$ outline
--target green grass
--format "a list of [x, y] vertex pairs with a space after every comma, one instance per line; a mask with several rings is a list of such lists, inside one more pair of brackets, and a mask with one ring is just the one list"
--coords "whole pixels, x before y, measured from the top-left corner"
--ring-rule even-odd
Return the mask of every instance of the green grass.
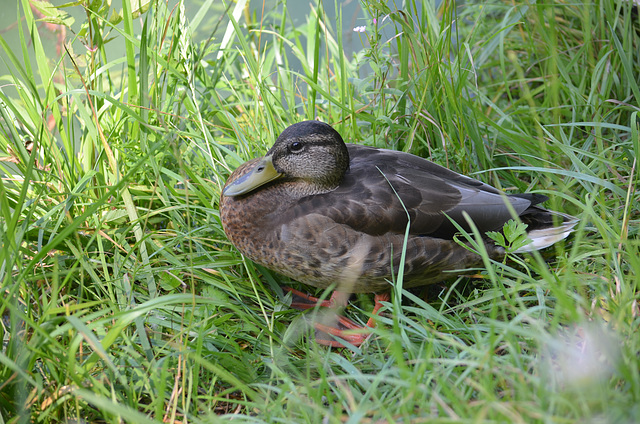
[[[640, 25], [628, 2], [442, 4], [439, 8], [410, 1], [402, 12], [368, 0], [362, 2], [365, 33], [351, 33], [350, 16], [327, 17], [321, 4], [314, 8], [306, 21], [294, 26], [287, 3], [258, 5], [254, 14], [233, 3], [204, 2], [188, 21], [180, 8], [156, 2], [134, 19], [130, 0], [125, 0], [120, 20], [107, 5], [92, 1], [83, 21], [73, 23], [49, 9], [43, 12], [51, 22], [69, 26], [61, 58], [42, 45], [56, 29], [37, 20], [27, 0], [19, 0], [19, 50], [0, 39], [7, 75], [0, 75], [0, 282], [0, 335], [0, 423], [118, 422], [314, 422], [632, 423], [640, 421], [640, 311], [639, 172], [640, 136]], [[515, 256], [503, 264], [486, 260], [478, 278], [460, 278], [416, 292], [397, 291], [369, 341], [359, 349], [329, 349], [316, 345], [309, 336], [308, 317], [288, 308], [280, 284], [304, 288], [245, 260], [225, 239], [217, 212], [220, 190], [230, 172], [243, 161], [262, 154], [288, 124], [317, 117], [334, 125], [346, 140], [413, 152], [512, 192], [533, 191], [549, 195], [548, 207], [578, 216], [581, 222], [570, 239], [540, 254]], [[371, 297], [361, 295], [347, 313], [364, 321]], [[345, 36], [362, 37], [363, 48], [353, 55], [344, 50]]]

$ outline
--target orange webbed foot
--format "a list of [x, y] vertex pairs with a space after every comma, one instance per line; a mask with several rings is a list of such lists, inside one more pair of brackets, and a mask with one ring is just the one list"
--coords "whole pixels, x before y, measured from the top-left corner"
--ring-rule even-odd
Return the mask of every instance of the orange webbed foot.
[[[381, 302], [390, 300], [389, 292], [381, 294], [376, 294], [374, 298], [375, 303], [372, 315], [365, 326], [360, 325], [336, 312], [335, 315], [323, 320], [324, 322], [315, 322], [314, 327], [316, 330], [316, 339], [318, 343], [326, 346], [337, 347], [346, 347], [339, 339], [343, 340], [349, 344], [357, 347], [364, 343], [369, 336], [368, 332], [362, 330], [373, 328], [375, 325], [375, 317], [383, 305]], [[335, 291], [329, 299], [321, 300], [317, 298], [303, 293], [294, 289], [286, 287], [285, 290], [292, 293], [292, 300], [291, 307], [300, 310], [305, 310], [313, 308], [317, 306], [336, 309], [347, 305], [350, 294], [338, 291]]]

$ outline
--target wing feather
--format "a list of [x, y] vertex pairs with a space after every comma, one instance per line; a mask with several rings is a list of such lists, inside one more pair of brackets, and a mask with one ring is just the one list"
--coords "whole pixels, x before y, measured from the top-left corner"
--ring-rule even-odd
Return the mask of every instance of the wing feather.
[[[340, 187], [331, 192], [301, 199], [294, 213], [299, 217], [311, 213], [322, 214], [338, 224], [348, 225], [355, 230], [374, 236], [391, 233], [404, 235], [409, 217], [411, 223], [410, 234], [441, 237], [451, 237], [456, 231], [447, 216], [466, 228], [463, 212], [469, 214], [480, 231], [499, 229], [512, 215], [505, 202], [510, 202], [516, 213], [521, 215], [533, 202], [525, 197], [509, 197], [493, 187], [413, 155], [356, 145], [347, 145], [351, 159], [349, 168]], [[284, 220], [292, 221], [296, 216], [285, 216]]]

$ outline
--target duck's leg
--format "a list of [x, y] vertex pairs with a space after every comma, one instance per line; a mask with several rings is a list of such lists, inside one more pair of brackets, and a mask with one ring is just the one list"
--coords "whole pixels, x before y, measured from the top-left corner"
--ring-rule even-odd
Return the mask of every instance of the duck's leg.
[[283, 287], [284, 290], [290, 292], [292, 295], [291, 307], [298, 310], [307, 310], [316, 307], [318, 304], [323, 307], [346, 307], [351, 293], [349, 293], [338, 291], [334, 291], [329, 299], [321, 300], [289, 287]]
[[[375, 327], [375, 320], [374, 316], [378, 314], [380, 308], [383, 306], [381, 302], [390, 300], [390, 296], [388, 292], [380, 294], [376, 294], [374, 298], [375, 303], [372, 315], [367, 322], [366, 326], [362, 326], [347, 318], [337, 313], [330, 318], [331, 324], [318, 322], [314, 323], [316, 331], [316, 339], [319, 344], [335, 347], [344, 347], [344, 344], [337, 340], [336, 337], [342, 339], [355, 346], [361, 345], [369, 335], [362, 330]], [[293, 297], [291, 306], [296, 309], [303, 310], [312, 308], [319, 304], [322, 307], [334, 308], [345, 307], [351, 294], [337, 291], [333, 293], [330, 299], [321, 301], [318, 299], [291, 288], [284, 289], [292, 293]]]

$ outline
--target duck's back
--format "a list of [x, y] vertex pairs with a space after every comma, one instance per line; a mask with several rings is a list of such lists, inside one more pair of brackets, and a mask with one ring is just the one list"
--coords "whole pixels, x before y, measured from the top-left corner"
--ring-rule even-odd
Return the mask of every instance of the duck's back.
[[299, 202], [299, 208], [291, 214], [307, 214], [314, 210], [332, 218], [336, 222], [370, 235], [395, 234], [405, 234], [409, 222], [411, 235], [451, 239], [456, 232], [456, 227], [450, 223], [451, 218], [467, 230], [469, 226], [463, 216], [463, 212], [467, 213], [481, 232], [499, 229], [512, 217], [510, 207], [519, 215], [525, 214], [532, 206], [545, 200], [544, 196], [532, 195], [506, 196], [498, 190], [477, 180], [461, 175], [434, 163], [407, 153], [348, 144], [350, 166], [340, 186], [332, 192], [303, 199]]

